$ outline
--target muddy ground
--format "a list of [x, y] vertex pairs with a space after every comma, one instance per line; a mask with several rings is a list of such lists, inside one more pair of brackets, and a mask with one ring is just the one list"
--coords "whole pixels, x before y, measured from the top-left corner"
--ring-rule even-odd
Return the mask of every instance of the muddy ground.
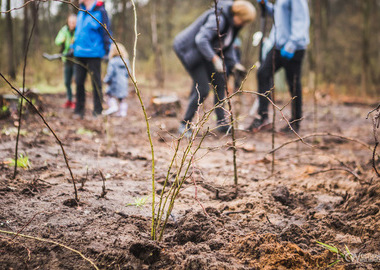
[[[59, 146], [37, 115], [29, 113], [22, 126], [25, 131], [20, 140], [19, 152], [30, 159], [31, 169], [20, 169], [16, 179], [12, 179], [13, 171], [7, 160], [13, 156], [15, 146], [14, 117], [0, 120], [1, 133], [0, 144], [0, 269], [95, 269], [91, 264], [77, 253], [62, 246], [73, 248], [95, 263], [99, 269], [323, 269], [340, 259], [332, 269], [380, 269], [380, 182], [372, 168], [372, 151], [365, 146], [374, 146], [371, 120], [366, 120], [367, 113], [374, 108], [376, 101], [369, 105], [335, 102], [327, 95], [319, 99], [317, 133], [329, 132], [351, 138], [357, 141], [331, 136], [316, 136], [304, 141], [309, 144], [292, 143], [277, 151], [273, 175], [271, 171], [272, 155], [268, 154], [272, 147], [271, 132], [264, 131], [254, 134], [240, 130], [237, 132], [238, 144], [237, 158], [239, 181], [238, 197], [231, 192], [234, 179], [230, 138], [216, 132], [207, 136], [190, 170], [191, 177], [187, 179], [177, 200], [162, 241], [157, 243], [150, 240], [151, 207], [151, 156], [143, 118], [136, 95], [129, 98], [129, 118], [93, 118], [89, 109], [84, 120], [73, 119], [72, 111], [59, 107], [64, 101], [64, 95], [43, 95], [44, 115], [63, 143], [79, 188], [84, 185], [78, 192], [80, 205], [69, 205], [74, 195], [69, 173]], [[177, 117], [155, 116], [150, 119], [155, 152], [157, 189], [158, 195], [174, 152], [176, 130], [181, 113]], [[305, 117], [300, 132], [302, 136], [315, 132], [312, 101], [306, 100], [304, 107]], [[250, 118], [246, 117], [252, 97], [242, 97], [238, 126], [243, 127], [250, 123]], [[346, 261], [317, 244], [316, 240], [334, 246], [347, 254], [345, 244], [354, 257]], [[276, 146], [298, 138], [294, 135], [277, 132]], [[103, 182], [98, 170], [106, 177], [106, 196], [101, 196]], [[3, 231], [14, 232], [40, 238], [33, 239], [7, 234]], [[147, 201], [139, 206], [129, 204], [147, 197]], [[182, 105], [186, 104], [186, 93], [180, 93]], [[278, 117], [277, 130], [285, 125]], [[154, 116], [154, 110], [148, 105], [148, 114]], [[210, 118], [210, 126], [214, 128], [215, 120]], [[90, 94], [87, 99], [87, 107], [91, 106]], [[187, 144], [182, 142], [180, 150]]]

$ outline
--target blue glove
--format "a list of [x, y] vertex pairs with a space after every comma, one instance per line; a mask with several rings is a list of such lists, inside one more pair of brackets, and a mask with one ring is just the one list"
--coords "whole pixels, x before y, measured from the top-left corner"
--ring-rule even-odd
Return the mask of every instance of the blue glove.
[[264, 2], [265, 6], [267, 4], [267, 0], [257, 0], [257, 3], [260, 4], [263, 2]]
[[286, 51], [285, 47], [282, 48], [280, 53], [283, 58], [290, 60], [293, 58], [295, 53], [293, 51], [293, 53]]

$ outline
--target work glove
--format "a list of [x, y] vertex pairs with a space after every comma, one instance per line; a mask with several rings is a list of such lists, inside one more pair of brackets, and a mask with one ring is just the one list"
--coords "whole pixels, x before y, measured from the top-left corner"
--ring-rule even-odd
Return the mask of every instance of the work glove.
[[294, 53], [288, 52], [285, 48], [285, 47], [281, 49], [281, 53], [280, 51], [282, 57], [286, 59], [291, 60], [294, 56], [295, 53], [293, 52]]
[[223, 73], [224, 72], [223, 67], [223, 62], [221, 58], [218, 56], [216, 54], [212, 60], [212, 62], [216, 71], [219, 73]]
[[283, 47], [280, 52], [281, 56], [282, 57], [288, 60], [291, 60], [294, 56], [296, 49], [296, 45], [290, 39]]

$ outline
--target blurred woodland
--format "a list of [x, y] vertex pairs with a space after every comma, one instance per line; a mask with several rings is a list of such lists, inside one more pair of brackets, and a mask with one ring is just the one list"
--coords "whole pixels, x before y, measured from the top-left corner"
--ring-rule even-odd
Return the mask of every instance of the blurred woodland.
[[[316, 87], [323, 87], [339, 93], [373, 97], [379, 97], [380, 91], [380, 38], [380, 25], [378, 21], [380, 9], [380, 0], [349, 1], [341, 0], [309, 0], [311, 19], [311, 42], [305, 62], [303, 75], [306, 85], [312, 90]], [[32, 64], [28, 66], [28, 75], [34, 76], [34, 82], [47, 76], [60, 77], [62, 72], [55, 72], [51, 65], [45, 61], [41, 61], [43, 52], [56, 53], [60, 50], [54, 44], [54, 39], [58, 31], [65, 23], [68, 14], [76, 11], [71, 5], [57, 1], [0, 0], [1, 11], [0, 22], [0, 71], [14, 79], [22, 76], [25, 49], [32, 29], [33, 31], [28, 58]], [[157, 85], [162, 86], [169, 75], [182, 69], [171, 48], [174, 36], [193, 21], [199, 15], [212, 5], [214, 1], [204, 0], [135, 0], [137, 11], [138, 44], [137, 49], [137, 71], [156, 79]], [[130, 0], [105, 0], [106, 7], [111, 20], [113, 36], [124, 44], [131, 55], [133, 51], [134, 31], [134, 22], [133, 7]], [[243, 65], [252, 66], [258, 58], [258, 48], [252, 46], [252, 34], [259, 30], [259, 19], [241, 32], [243, 43]], [[268, 34], [273, 20], [267, 19]], [[18, 7], [23, 7], [10, 12], [5, 11]], [[257, 8], [256, 0], [252, 1]], [[1, 82], [0, 87], [5, 85]]]

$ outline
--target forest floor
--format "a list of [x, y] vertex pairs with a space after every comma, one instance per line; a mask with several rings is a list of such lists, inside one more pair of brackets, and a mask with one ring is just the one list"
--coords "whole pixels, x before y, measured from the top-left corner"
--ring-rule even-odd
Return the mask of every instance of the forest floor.
[[[177, 199], [162, 240], [158, 243], [150, 240], [151, 208], [151, 154], [144, 121], [137, 97], [133, 94], [129, 100], [129, 114], [127, 118], [93, 118], [89, 109], [84, 120], [75, 120], [71, 111], [60, 107], [64, 100], [64, 94], [42, 95], [45, 117], [63, 143], [78, 186], [80, 205], [73, 206], [70, 202], [74, 195], [69, 173], [59, 146], [37, 115], [29, 113], [22, 125], [23, 134], [20, 139], [19, 152], [28, 157], [32, 168], [19, 170], [17, 177], [12, 180], [13, 170], [8, 161], [14, 155], [16, 138], [14, 130], [15, 116], [0, 120], [0, 262], [0, 269], [94, 269], [90, 262], [61, 245], [76, 249], [102, 269], [323, 269], [339, 259], [332, 269], [380, 269], [380, 182], [372, 167], [372, 150], [366, 146], [374, 147], [372, 120], [366, 118], [368, 112], [375, 108], [376, 104], [356, 104], [332, 101], [328, 96], [320, 97], [318, 109], [318, 133], [326, 134], [305, 139], [306, 144], [300, 142], [288, 144], [276, 152], [274, 174], [272, 170], [272, 136], [268, 130], [253, 134], [242, 130], [237, 131], [238, 144], [237, 157], [239, 186], [237, 198], [230, 192], [234, 179], [230, 137], [217, 133], [208, 135], [193, 162], [191, 173]], [[181, 94], [182, 110], [176, 117], [155, 116], [150, 119], [155, 154], [156, 188], [158, 195], [174, 152], [176, 130], [186, 102], [186, 92]], [[312, 101], [306, 100], [300, 136], [314, 133]], [[318, 245], [316, 241], [332, 245], [347, 254], [346, 245], [353, 256], [344, 259]], [[298, 138], [294, 135], [278, 132], [276, 136], [276, 146]], [[247, 114], [251, 97], [241, 99], [245, 109], [239, 115]], [[105, 175], [106, 196], [101, 196], [103, 183], [99, 170]], [[8, 234], [3, 231], [20, 233], [38, 238], [32, 239]], [[250, 122], [250, 117], [241, 117], [238, 125], [247, 126]], [[277, 130], [286, 124], [278, 118]], [[331, 133], [354, 139], [350, 140], [324, 133]], [[153, 108], [148, 105], [148, 115], [153, 115]], [[89, 108], [92, 100], [89, 94], [86, 101]], [[140, 200], [141, 206], [128, 205]], [[210, 118], [210, 125], [215, 126], [215, 120]], [[183, 140], [180, 150], [187, 145]], [[212, 101], [209, 96], [205, 107]], [[180, 164], [176, 161], [174, 169]]]

